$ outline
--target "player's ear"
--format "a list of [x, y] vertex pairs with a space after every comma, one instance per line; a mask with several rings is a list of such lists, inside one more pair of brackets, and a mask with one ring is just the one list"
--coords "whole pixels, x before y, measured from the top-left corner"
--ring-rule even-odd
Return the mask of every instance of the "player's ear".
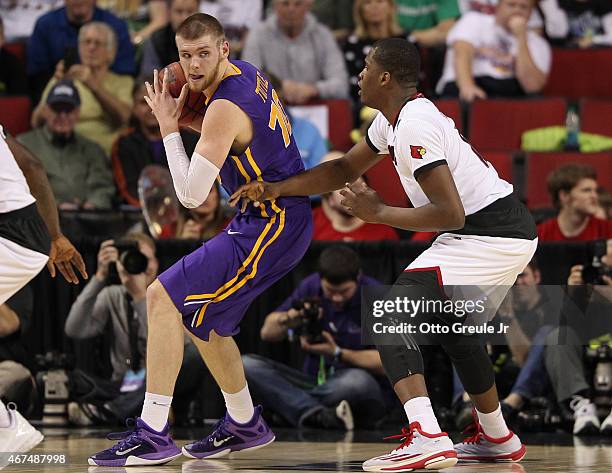
[[390, 73], [385, 71], [381, 74], [380, 75], [380, 85], [384, 86], [385, 85], [386, 85], [391, 81], [391, 77]]
[[225, 37], [221, 41], [221, 56], [224, 58], [228, 58], [230, 53], [230, 47], [229, 43]]

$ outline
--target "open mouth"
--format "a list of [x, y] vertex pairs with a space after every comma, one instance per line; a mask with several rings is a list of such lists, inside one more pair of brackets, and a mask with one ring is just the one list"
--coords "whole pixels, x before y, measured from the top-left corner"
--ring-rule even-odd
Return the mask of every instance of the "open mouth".
[[193, 81], [196, 81], [201, 79], [205, 76], [201, 75], [189, 74], [189, 79]]

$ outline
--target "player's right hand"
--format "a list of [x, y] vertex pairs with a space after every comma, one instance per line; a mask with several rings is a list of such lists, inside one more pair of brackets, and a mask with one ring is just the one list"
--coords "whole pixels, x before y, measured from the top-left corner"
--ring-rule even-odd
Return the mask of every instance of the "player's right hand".
[[114, 244], [114, 240], [106, 240], [101, 243], [100, 249], [98, 253], [97, 263], [98, 263], [96, 274], [96, 278], [103, 281], [107, 278], [108, 274], [108, 270], [109, 264], [118, 260], [118, 252]]
[[79, 284], [79, 279], [74, 270], [75, 267], [84, 279], [88, 278], [84, 262], [80, 254], [72, 244], [65, 236], [61, 235], [52, 241], [47, 266], [52, 277], [56, 277], [56, 268], [69, 283]]
[[241, 212], [245, 212], [245, 211], [250, 201], [254, 206], [258, 206], [264, 201], [274, 199], [278, 197], [277, 189], [274, 183], [270, 183], [263, 181], [253, 181], [243, 185], [234, 192], [230, 198], [229, 205], [233, 207], [237, 205], [241, 200]]

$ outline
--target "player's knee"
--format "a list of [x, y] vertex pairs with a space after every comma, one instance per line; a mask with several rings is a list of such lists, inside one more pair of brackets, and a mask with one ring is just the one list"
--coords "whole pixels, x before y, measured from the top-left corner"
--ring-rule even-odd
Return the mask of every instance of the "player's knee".
[[495, 379], [494, 371], [489, 357], [484, 346], [477, 343], [466, 343], [468, 344], [447, 345], [443, 345], [453, 364], [466, 391], [471, 394], [480, 394], [485, 392], [493, 386]]

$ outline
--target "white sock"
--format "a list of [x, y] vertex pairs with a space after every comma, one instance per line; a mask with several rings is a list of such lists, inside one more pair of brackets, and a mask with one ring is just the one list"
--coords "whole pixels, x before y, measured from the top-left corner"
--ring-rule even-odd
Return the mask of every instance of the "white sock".
[[254, 408], [250, 393], [247, 384], [243, 389], [236, 393], [231, 394], [222, 391], [229, 416], [236, 422], [242, 424], [248, 423], [253, 418], [254, 412]]
[[141, 418], [146, 424], [157, 432], [161, 432], [164, 428], [167, 422], [170, 408], [173, 399], [171, 396], [167, 396], [146, 392], [142, 411]]
[[500, 405], [499, 404], [496, 410], [490, 413], [482, 413], [476, 410], [479, 422], [485, 434], [490, 437], [495, 438], [502, 438], [507, 436], [510, 432], [503, 417]]
[[410, 423], [417, 422], [419, 423], [423, 431], [432, 434], [440, 433], [441, 431], [436, 418], [429, 397], [417, 397], [407, 401], [404, 405], [404, 408], [407, 416]]
[[10, 417], [7, 409], [2, 401], [0, 401], [0, 428], [9, 427], [10, 425]]

